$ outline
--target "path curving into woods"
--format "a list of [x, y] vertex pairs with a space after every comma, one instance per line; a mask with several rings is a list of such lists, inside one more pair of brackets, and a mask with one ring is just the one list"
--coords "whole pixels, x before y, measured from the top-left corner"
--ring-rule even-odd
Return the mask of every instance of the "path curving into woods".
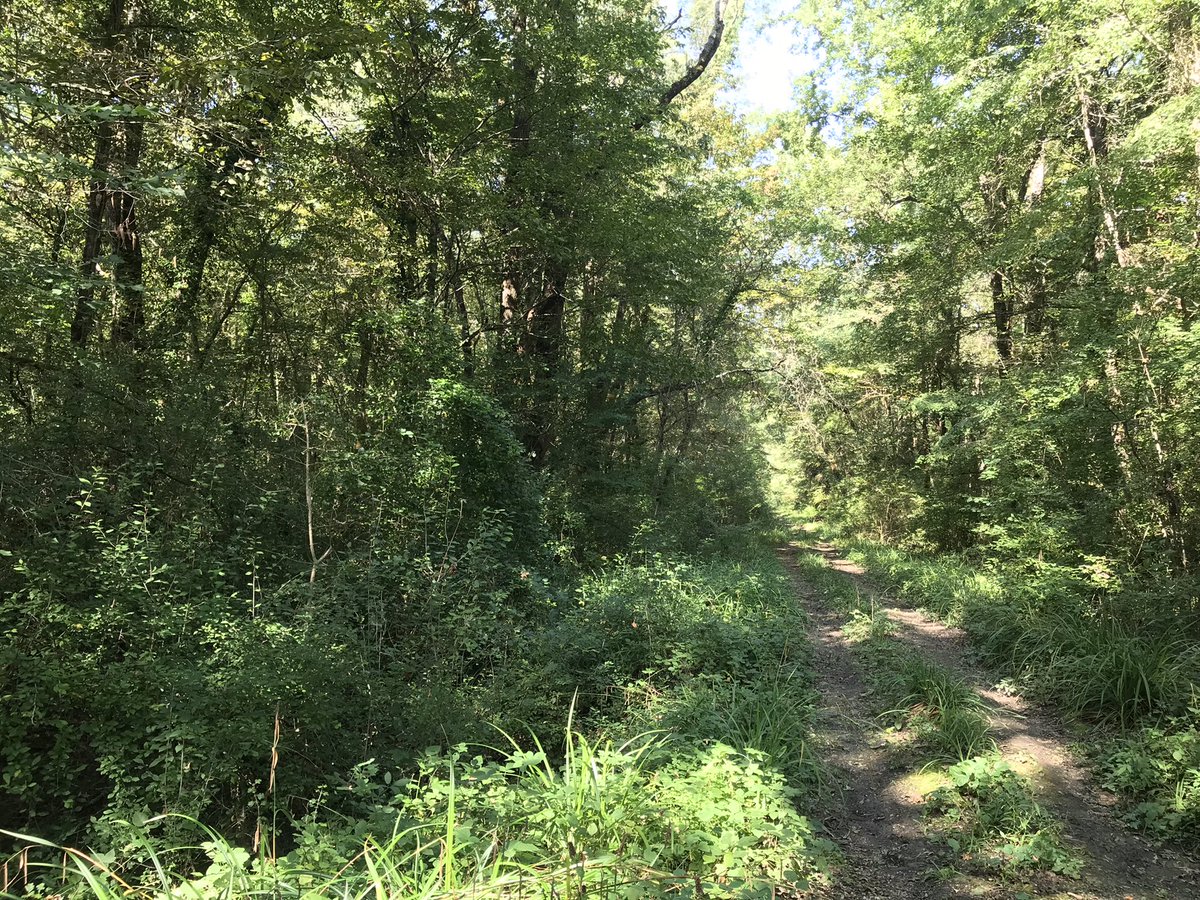
[[[863, 569], [827, 544], [792, 544], [778, 550], [808, 616], [819, 708], [814, 727], [833, 785], [823, 813], [827, 830], [842, 848], [846, 860], [832, 887], [820, 896], [833, 900], [1042, 897], [1084, 900], [1182, 900], [1200, 897], [1200, 865], [1184, 854], [1157, 846], [1122, 826], [1113, 815], [1115, 799], [1093, 782], [1070, 746], [1069, 739], [1055, 716], [1026, 700], [997, 690], [995, 676], [971, 662], [966, 634], [894, 602], [872, 586]], [[991, 874], [948, 875], [952, 857], [944, 846], [924, 836], [921, 805], [929, 781], [921, 777], [922, 764], [901, 744], [882, 733], [859, 664], [843, 631], [847, 616], [828, 601], [795, 563], [798, 553], [819, 554], [831, 569], [847, 579], [895, 624], [895, 639], [962, 677], [982, 697], [1000, 753], [1032, 779], [1038, 800], [1063, 826], [1065, 842], [1085, 859], [1082, 878], [1075, 880], [1040, 873], [1013, 881]]]

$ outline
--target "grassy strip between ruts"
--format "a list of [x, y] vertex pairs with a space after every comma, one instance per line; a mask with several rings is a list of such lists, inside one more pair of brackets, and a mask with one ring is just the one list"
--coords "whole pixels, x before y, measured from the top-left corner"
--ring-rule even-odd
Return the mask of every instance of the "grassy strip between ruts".
[[807, 749], [812, 693], [803, 621], [776, 560], [764, 553], [746, 561], [695, 562], [655, 557], [615, 565], [579, 585], [574, 602], [546, 629], [531, 636], [520, 669], [496, 673], [493, 691], [520, 700], [528, 725], [521, 731], [504, 719], [491, 746], [465, 745], [430, 750], [414, 771], [394, 771], [372, 760], [335, 789], [347, 794], [334, 816], [318, 801], [307, 818], [284, 828], [288, 852], [277, 855], [270, 830], [253, 850], [195, 823], [173, 821], [173, 834], [190, 827], [196, 838], [183, 846], [162, 841], [163, 818], [129, 825], [124, 844], [85, 854], [26, 838], [27, 849], [8, 871], [6, 890], [45, 895], [226, 898], [262, 895], [308, 897], [540, 897], [769, 896], [802, 890], [829, 870], [836, 850], [802, 810], [818, 784], [818, 770]]
[[926, 829], [962, 860], [1011, 873], [1038, 869], [1077, 878], [1082, 862], [1062, 845], [1060, 827], [1035, 798], [1032, 784], [998, 755], [982, 699], [961, 677], [929, 660], [894, 638], [895, 625], [869, 598], [863, 597], [851, 580], [832, 572], [821, 558], [809, 553], [796, 561], [808, 579], [818, 585], [826, 599], [848, 617], [842, 631], [860, 662], [882, 718], [893, 728], [911, 733], [916, 755], [927, 762], [923, 771], [942, 784], [925, 795]]
[[1085, 573], [1048, 565], [1003, 573], [973, 566], [955, 556], [918, 557], [872, 541], [849, 541], [850, 556], [865, 565], [880, 584], [907, 604], [922, 607], [941, 620], [963, 628], [985, 660], [1018, 684], [1023, 692], [1048, 702], [1090, 728], [1086, 744], [1103, 785], [1123, 799], [1126, 822], [1156, 837], [1180, 839], [1192, 844], [1200, 840], [1200, 703], [1196, 691], [1200, 660], [1182, 636], [1180, 621], [1141, 620], [1127, 609], [1137, 598], [1083, 584]]

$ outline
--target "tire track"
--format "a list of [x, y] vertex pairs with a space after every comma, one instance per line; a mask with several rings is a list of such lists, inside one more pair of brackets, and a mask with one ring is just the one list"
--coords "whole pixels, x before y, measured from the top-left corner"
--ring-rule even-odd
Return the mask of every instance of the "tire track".
[[[1068, 745], [1069, 740], [1057, 720], [1025, 700], [994, 689], [995, 678], [969, 661], [966, 634], [909, 609], [889, 604], [867, 581], [864, 570], [826, 543], [812, 547], [790, 546], [779, 551], [810, 619], [810, 636], [822, 709], [816, 726], [826, 737], [825, 756], [843, 786], [841, 802], [828, 812], [830, 832], [841, 844], [848, 860], [829, 898], [1017, 897], [1016, 888], [997, 879], [990, 885], [929, 882], [929, 874], [945, 861], [940, 848], [922, 838], [920, 799], [904, 786], [904, 765], [895, 752], [877, 740], [872, 706], [850, 647], [841, 630], [847, 618], [826, 601], [793, 562], [798, 551], [819, 554], [830, 568], [853, 582], [896, 626], [894, 638], [964, 678], [984, 699], [998, 747], [1005, 758], [1031, 772], [1039, 802], [1063, 824], [1066, 841], [1086, 859], [1083, 880], [1075, 882], [1039, 875], [1037, 895], [1103, 900], [1187, 900], [1200, 897], [1195, 860], [1154, 845], [1120, 825], [1111, 814], [1116, 799], [1094, 785]], [[1031, 885], [1023, 884], [1020, 889], [1028, 895]]]

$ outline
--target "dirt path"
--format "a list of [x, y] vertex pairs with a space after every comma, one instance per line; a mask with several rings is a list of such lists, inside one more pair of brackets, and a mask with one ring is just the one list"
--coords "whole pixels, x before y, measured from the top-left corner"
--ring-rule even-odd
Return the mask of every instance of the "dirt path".
[[[821, 544], [811, 548], [795, 545], [780, 552], [808, 614], [821, 707], [817, 727], [824, 741], [823, 753], [841, 787], [840, 799], [826, 812], [827, 827], [846, 853], [847, 863], [829, 897], [833, 900], [892, 898], [1009, 897], [1032, 896], [1113, 900], [1200, 900], [1200, 884], [1195, 861], [1157, 847], [1121, 826], [1111, 815], [1115, 799], [1092, 784], [1070, 750], [1067, 737], [1050, 716], [1020, 698], [996, 691], [994, 678], [969, 662], [966, 636], [913, 610], [891, 605], [869, 584], [861, 567], [841, 557], [834, 547]], [[913, 760], [881, 737], [851, 649], [841, 630], [846, 620], [793, 565], [797, 552], [819, 553], [831, 568], [853, 581], [897, 626], [895, 637], [972, 683], [987, 705], [993, 733], [1005, 758], [1032, 776], [1040, 801], [1064, 826], [1066, 841], [1086, 859], [1081, 881], [1047, 877], [1018, 885], [975, 879], [939, 880], [937, 870], [947, 862], [942, 849], [923, 838], [921, 827], [921, 788], [913, 783]]]

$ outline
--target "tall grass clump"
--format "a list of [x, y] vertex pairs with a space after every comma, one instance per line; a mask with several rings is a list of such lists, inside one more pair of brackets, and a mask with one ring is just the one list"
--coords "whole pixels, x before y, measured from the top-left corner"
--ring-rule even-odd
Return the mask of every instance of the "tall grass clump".
[[984, 705], [975, 690], [959, 676], [905, 648], [896, 647], [889, 653], [881, 647], [873, 651], [873, 686], [890, 708], [883, 716], [896, 718], [906, 726], [914, 729], [919, 738], [944, 759], [960, 761], [990, 750], [995, 747]]
[[794, 785], [810, 792], [820, 787], [823, 772], [811, 746], [811, 725], [814, 697], [811, 687], [800, 678], [777, 674], [742, 683], [711, 677], [698, 678], [677, 690], [649, 699], [639, 720], [663, 729], [676, 742], [686, 745], [711, 746], [721, 744], [759, 753]]
[[358, 785], [363, 815], [352, 820], [311, 816], [301, 823], [294, 850], [278, 858], [268, 857], [263, 844], [257, 856], [195, 822], [198, 843], [168, 850], [150, 835], [155, 822], [129, 832], [140, 853], [120, 861], [113, 853], [98, 856], [11, 834], [28, 845], [24, 865], [15, 860], [7, 892], [22, 880], [62, 896], [108, 898], [303, 896], [310, 898], [618, 897], [637, 884], [645, 897], [692, 891], [714, 897], [769, 895], [781, 886], [797, 891], [829, 869], [833, 847], [792, 803], [796, 793], [759, 753], [718, 745], [680, 755], [666, 752], [662, 740], [649, 736], [619, 745], [568, 731], [566, 758], [556, 764], [538, 744], [497, 754], [460, 747], [427, 755], [412, 779], [373, 778]]

